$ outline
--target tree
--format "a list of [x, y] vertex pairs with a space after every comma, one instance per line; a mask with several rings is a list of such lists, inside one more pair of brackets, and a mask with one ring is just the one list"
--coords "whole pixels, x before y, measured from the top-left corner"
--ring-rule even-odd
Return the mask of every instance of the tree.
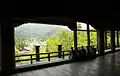
[[73, 35], [72, 31], [69, 31], [64, 29], [60, 29], [57, 33], [57, 34], [52, 36], [46, 40], [46, 41], [48, 45], [48, 49], [52, 50], [53, 51], [59, 51], [57, 50], [58, 46], [58, 45], [62, 45], [62, 50], [65, 51], [70, 49], [74, 44], [72, 43], [74, 43], [73, 40]]
[[95, 32], [90, 32], [90, 45], [97, 45], [97, 33]]
[[77, 36], [78, 40], [77, 38], [78, 46], [78, 47], [85, 46], [87, 46], [87, 32], [85, 31], [79, 31], [77, 32]]
[[56, 34], [58, 34], [59, 40], [62, 45], [62, 49], [64, 50], [68, 50], [72, 47], [74, 46], [73, 32], [72, 31], [64, 30], [66, 29], [62, 29]]
[[57, 51], [57, 46], [59, 43], [59, 38], [55, 35], [52, 36], [46, 40], [46, 42], [48, 46], [47, 48], [50, 49], [47, 51], [53, 52]]
[[15, 37], [15, 44], [17, 49], [23, 48], [23, 47], [27, 46], [26, 42], [28, 38], [22, 37]]
[[110, 40], [110, 32], [107, 32], [107, 43], [108, 47], [111, 41]]

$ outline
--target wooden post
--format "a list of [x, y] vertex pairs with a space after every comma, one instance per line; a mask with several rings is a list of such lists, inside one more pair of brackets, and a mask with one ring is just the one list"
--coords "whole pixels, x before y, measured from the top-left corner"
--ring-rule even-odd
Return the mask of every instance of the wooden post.
[[107, 49], [107, 31], [104, 31], [104, 37], [105, 35], [104, 40], [105, 43], [104, 44], [104, 49]]
[[63, 60], [64, 58], [64, 50], [63, 52]]
[[58, 57], [61, 58], [62, 46], [63, 45], [58, 45]]
[[[99, 34], [98, 30], [96, 30], [97, 34], [97, 50], [99, 49], [98, 46], [99, 48], [98, 44], [99, 46]], [[99, 54], [99, 51], [98, 52]]]
[[[73, 31], [74, 35], [73, 33], [74, 43], [74, 50], [78, 51], [77, 50], [77, 23], [75, 22], [71, 22], [68, 24], [67, 25], [72, 31], [73, 29]], [[69, 26], [70, 25], [72, 26]]]
[[14, 42], [14, 26], [12, 22], [13, 21], [6, 20], [8, 21], [1, 21], [0, 24], [0, 61], [2, 73], [7, 74], [12, 72], [13, 70], [14, 72], [15, 66], [15, 51], [14, 47], [15, 49]]
[[98, 37], [98, 47], [99, 53], [100, 55], [104, 55], [104, 30], [102, 29], [98, 30], [97, 29]]
[[77, 30], [74, 30], [74, 47], [77, 52]]
[[87, 24], [87, 38], [88, 46], [87, 44], [88, 47], [88, 51], [90, 48], [90, 35], [89, 24]]
[[40, 61], [40, 56], [39, 53], [40, 55], [39, 50], [40, 46], [35, 46], [36, 50], [36, 61]]
[[32, 64], [33, 63], [32, 59], [32, 55], [30, 55], [31, 63]]
[[50, 61], [50, 53], [48, 53], [48, 61]]
[[115, 31], [113, 30], [111, 30], [111, 51], [115, 51]]
[[116, 34], [117, 32], [117, 47], [119, 47], [119, 34], [117, 30]]

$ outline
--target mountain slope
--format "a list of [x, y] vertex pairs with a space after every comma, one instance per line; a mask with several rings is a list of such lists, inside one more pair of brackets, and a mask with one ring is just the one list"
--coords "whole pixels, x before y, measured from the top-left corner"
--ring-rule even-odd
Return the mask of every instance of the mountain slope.
[[52, 26], [46, 25], [40, 24], [42, 25], [36, 24], [25, 24], [20, 26], [16, 28], [15, 29], [15, 36], [18, 37], [30, 38], [34, 38], [41, 39], [43, 41], [49, 37], [57, 33], [62, 27], [55, 27], [54, 25]]

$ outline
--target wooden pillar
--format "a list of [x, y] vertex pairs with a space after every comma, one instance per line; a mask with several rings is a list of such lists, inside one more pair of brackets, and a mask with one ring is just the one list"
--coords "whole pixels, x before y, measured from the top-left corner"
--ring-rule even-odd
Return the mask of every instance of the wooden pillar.
[[61, 55], [62, 51], [62, 45], [58, 45], [58, 57], [61, 58], [62, 57], [62, 53]]
[[[76, 22], [72, 22], [68, 24], [65, 25], [68, 26], [72, 31], [73, 29], [73, 33], [74, 43], [74, 50], [78, 51], [77, 50], [77, 23]], [[70, 25], [71, 25], [71, 26], [70, 27]]]
[[[96, 30], [97, 34], [97, 51], [99, 48], [98, 49], [99, 44], [99, 32], [100, 31]], [[98, 52], [99, 54], [99, 51]]]
[[5, 74], [11, 73], [15, 68], [15, 52], [14, 47], [15, 49], [14, 44], [14, 27], [12, 22], [8, 20], [4, 21], [1, 21], [0, 24], [0, 46], [1, 60], [1, 65], [2, 73]]
[[104, 31], [104, 43], [105, 41], [104, 45], [104, 49], [107, 49], [107, 31]]
[[102, 28], [101, 30], [97, 30], [98, 36], [98, 47], [99, 53], [100, 55], [104, 55], [104, 30]]
[[74, 30], [74, 48], [77, 52], [77, 30]]
[[40, 46], [35, 46], [36, 50], [36, 61], [40, 61], [40, 55], [38, 54], [40, 54], [39, 50]]
[[0, 70], [1, 68], [2, 63], [1, 60], [2, 60], [1, 53], [2, 52], [1, 45], [1, 22], [0, 24]]
[[117, 48], [119, 45], [119, 35], [118, 31], [116, 32], [117, 36]]
[[111, 51], [115, 51], [115, 31], [113, 30], [111, 30]]
[[90, 46], [90, 35], [89, 24], [87, 24], [87, 37], [88, 49]]

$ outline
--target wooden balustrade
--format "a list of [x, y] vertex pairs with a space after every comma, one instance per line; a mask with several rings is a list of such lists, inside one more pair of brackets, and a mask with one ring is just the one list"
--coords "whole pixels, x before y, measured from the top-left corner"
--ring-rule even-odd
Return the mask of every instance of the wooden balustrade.
[[[45, 59], [45, 58], [48, 58], [48, 61], [50, 61], [51, 60], [51, 58], [54, 58], [54, 57], [59, 57], [59, 54], [58, 54], [59, 52], [46, 52], [46, 53], [41, 53], [39, 54], [40, 57], [39, 57], [39, 61], [40, 59]], [[29, 56], [30, 57], [30, 59], [20, 59], [20, 60], [16, 60], [16, 62], [21, 62], [21, 61], [30, 61], [31, 64], [33, 64], [33, 60], [36, 60], [36, 58], [32, 57], [35, 56], [36, 57], [36, 54], [18, 55], [18, 56], [15, 56], [16, 58], [19, 58], [19, 57]], [[69, 56], [70, 55], [70, 50], [67, 51], [61, 51], [61, 55], [64, 60], [65, 56]], [[41, 55], [46, 55], [47, 56], [41, 57]], [[110, 51], [105, 52], [106, 54], [109, 53]], [[97, 53], [97, 56], [99, 56], [99, 53]], [[97, 45], [93, 45], [93, 46], [97, 46]], [[52, 55], [52, 54], [56, 54], [56, 55]], [[86, 47], [85, 45], [84, 47]], [[67, 52], [67, 53], [64, 53]], [[96, 48], [97, 49], [97, 47]], [[98, 50], [97, 51], [98, 51]], [[52, 55], [52, 56], [51, 56]], [[69, 57], [68, 58], [69, 58]]]
[[[39, 59], [43, 59], [48, 58], [48, 61], [50, 61], [50, 58], [58, 57], [58, 55], [49, 56], [52, 54], [58, 54], [58, 52], [48, 52], [44, 53], [40, 53], [39, 55], [48, 55], [44, 57], [40, 57]], [[30, 60], [31, 64], [33, 64], [33, 60], [35, 60], [37, 59], [32, 57], [36, 55], [37, 54], [29, 54], [27, 55], [19, 55], [14, 57], [18, 58], [17, 57], [29, 56], [30, 58], [31, 59], [26, 59], [16, 60], [16, 62], [25, 61], [26, 61]], [[69, 52], [71, 51], [62, 51], [62, 55], [61, 55], [63, 58], [64, 60], [64, 56], [69, 55]], [[65, 54], [65, 52], [68, 52], [68, 54]]]
[[[51, 58], [54, 58], [54, 57], [59, 57], [59, 56], [62, 56], [63, 59], [65, 58], [65, 56], [67, 56], [70, 55], [70, 50], [67, 51], [61, 51], [61, 54], [59, 54], [59, 52], [46, 52], [46, 53], [39, 53], [39, 54], [37, 54], [37, 60], [39, 60], [40, 61], [40, 59], [45, 59], [45, 58], [48, 58], [48, 61], [50, 61], [51, 60]], [[23, 57], [23, 56], [29, 56], [30, 57], [30, 59], [20, 59], [20, 60], [16, 60], [16, 62], [20, 62], [20, 61], [29, 61], [30, 60], [30, 63], [33, 64], [33, 60], [36, 60], [36, 58], [33, 58], [34, 55], [36, 57], [36, 54], [18, 55], [18, 56], [15, 56], [16, 58]], [[41, 57], [41, 55], [47, 55], [45, 57]], [[50, 56], [51, 54], [57, 54], [57, 55]], [[93, 45], [93, 46], [97, 46], [97, 45]], [[66, 55], [65, 52], [67, 52]], [[38, 55], [40, 56], [38, 57]], [[83, 46], [86, 47], [86, 46]], [[39, 59], [38, 59], [39, 58]]]

